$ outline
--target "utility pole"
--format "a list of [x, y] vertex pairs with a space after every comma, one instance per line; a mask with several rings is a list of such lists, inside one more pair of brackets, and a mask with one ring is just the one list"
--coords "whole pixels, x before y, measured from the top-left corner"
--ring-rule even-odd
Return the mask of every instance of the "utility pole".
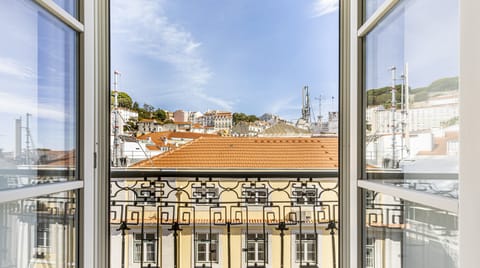
[[409, 94], [410, 96], [409, 89], [409, 76], [408, 63], [406, 63], [404, 67], [404, 78], [403, 83], [404, 81], [405, 101], [404, 107], [405, 109], [405, 115], [404, 113], [406, 123], [405, 130], [405, 147], [407, 155], [407, 157], [410, 157], [410, 130], [409, 117], [408, 119], [409, 113], [409, 107], [410, 99]]
[[113, 166], [115, 167], [119, 166], [119, 132], [118, 111], [118, 76], [122, 74], [116, 70], [114, 72], [114, 91], [113, 89], [114, 97], [114, 105], [113, 109], [114, 119], [113, 133], [114, 137], [114, 143], [112, 153]]
[[32, 114], [28, 113], [26, 115], [26, 145], [25, 158], [25, 162], [28, 166], [30, 163], [30, 132], [29, 119], [31, 115]]
[[395, 85], [396, 77], [396, 68], [397, 67], [393, 66], [388, 70], [390, 70], [392, 75], [391, 98], [391, 111], [392, 123], [391, 127], [392, 135], [392, 168], [396, 168], [396, 151], [395, 153], [396, 147], [396, 136], [395, 138], [396, 130], [396, 117], [395, 119], [396, 113], [396, 89]]

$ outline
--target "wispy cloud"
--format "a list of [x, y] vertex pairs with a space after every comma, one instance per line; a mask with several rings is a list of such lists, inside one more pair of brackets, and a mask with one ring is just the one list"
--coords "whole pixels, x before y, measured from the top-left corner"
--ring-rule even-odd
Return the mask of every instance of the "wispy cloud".
[[30, 69], [12, 59], [6, 58], [0, 58], [0, 74], [11, 76], [13, 76], [17, 78], [24, 79], [34, 78], [35, 77], [33, 71]]
[[338, 10], [339, 6], [339, 0], [315, 0], [313, 4], [312, 11], [312, 17], [320, 17], [329, 14]]
[[190, 32], [181, 26], [174, 23], [167, 17], [165, 10], [165, 0], [116, 0], [112, 8], [112, 24], [113, 34], [117, 37], [116, 42], [126, 42], [116, 46], [129, 46], [130, 53], [141, 53], [157, 61], [168, 64], [175, 72], [175, 77], [178, 93], [183, 96], [182, 103], [189, 100], [184, 96], [196, 97], [211, 105], [219, 106], [219, 108], [227, 109], [231, 109], [231, 103], [225, 100], [207, 94], [205, 89], [213, 74], [205, 60], [200, 56], [199, 49], [202, 44], [196, 40]]
[[296, 119], [300, 113], [301, 109], [301, 105], [299, 104], [301, 100], [297, 96], [293, 96], [287, 97], [283, 96], [276, 99], [272, 100], [270, 105], [269, 106], [269, 110], [268, 112], [279, 115], [284, 118], [290, 120]]
[[66, 120], [72, 120], [72, 118], [67, 118], [70, 116], [64, 112], [64, 106], [56, 107], [53, 102], [49, 104], [39, 104], [35, 98], [31, 97], [26, 97], [23, 95], [17, 95], [4, 92], [0, 92], [0, 114], [10, 114], [23, 115], [27, 112], [31, 114], [35, 117], [57, 121], [62, 122]]

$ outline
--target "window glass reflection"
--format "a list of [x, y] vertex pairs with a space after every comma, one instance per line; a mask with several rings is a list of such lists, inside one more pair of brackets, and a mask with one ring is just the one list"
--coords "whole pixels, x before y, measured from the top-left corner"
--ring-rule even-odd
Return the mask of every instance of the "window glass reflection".
[[364, 191], [365, 208], [364, 212], [365, 218], [364, 232], [365, 236], [364, 245], [364, 263], [363, 267], [368, 268], [373, 267], [377, 268], [388, 267], [430, 267], [449, 268], [458, 267], [458, 217], [453, 213], [436, 209], [375, 192]]
[[76, 209], [76, 192], [70, 191], [46, 196], [27, 199], [0, 204], [0, 237], [2, 238], [0, 242], [0, 263], [1, 267], [43, 267], [47, 262], [49, 267], [76, 267], [77, 256], [76, 255], [77, 250]]
[[0, 2], [0, 30], [3, 35], [2, 40], [9, 40], [0, 44], [0, 124], [3, 126], [0, 131], [0, 188], [10, 188], [39, 183], [61, 181], [74, 178], [73, 172], [64, 172], [62, 176], [43, 174], [35, 171], [40, 169], [57, 170], [73, 170], [75, 166], [76, 141], [77, 61], [77, 37], [75, 32], [30, 1], [5, 0]]
[[70, 14], [75, 17], [78, 17], [78, 1], [76, 0], [53, 0], [55, 3], [61, 7]]
[[365, 39], [365, 95], [366, 109], [365, 113], [366, 123], [365, 156], [367, 170], [380, 170], [391, 169], [408, 173], [417, 173], [421, 172], [454, 174], [458, 172], [459, 113], [458, 60], [459, 43], [458, 30], [458, 1], [454, 0], [443, 1], [441, 5], [432, 0], [420, 1], [406, 1], [399, 3], [393, 10]]
[[364, 21], [365, 21], [372, 16], [371, 15], [387, 0], [364, 0]]

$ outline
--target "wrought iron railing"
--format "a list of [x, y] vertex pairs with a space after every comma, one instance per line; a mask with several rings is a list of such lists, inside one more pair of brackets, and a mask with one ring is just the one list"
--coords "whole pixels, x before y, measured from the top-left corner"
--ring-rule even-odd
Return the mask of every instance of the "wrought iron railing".
[[[238, 171], [133, 171], [124, 170], [112, 172], [111, 186], [110, 217], [112, 240], [111, 250], [120, 249], [112, 254], [112, 266], [135, 267], [336, 267], [336, 247], [338, 216], [338, 183], [336, 171]], [[331, 241], [331, 249], [319, 248], [327, 241]]]

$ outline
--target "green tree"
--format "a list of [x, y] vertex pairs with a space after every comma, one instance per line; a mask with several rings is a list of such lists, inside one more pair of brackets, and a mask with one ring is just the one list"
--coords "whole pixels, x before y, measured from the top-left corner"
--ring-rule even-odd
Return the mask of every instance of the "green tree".
[[139, 109], [139, 105], [138, 102], [135, 101], [132, 106], [132, 109], [136, 111], [140, 110]]
[[156, 119], [162, 121], [166, 120], [167, 116], [166, 112], [165, 111], [161, 109], [158, 109], [154, 111], [153, 117]]
[[[127, 93], [123, 92], [118, 92], [118, 96], [117, 98], [119, 107], [130, 108], [132, 108], [133, 103], [132, 99]], [[111, 98], [111, 103], [113, 106], [114, 102], [114, 94], [112, 91]]]
[[153, 113], [155, 109], [154, 106], [150, 105], [151, 104], [144, 103], [143, 108], [145, 110], [148, 112]]
[[244, 113], [233, 113], [232, 118], [233, 124], [235, 125], [240, 122], [254, 122], [258, 120], [259, 120], [257, 116], [253, 115], [247, 115]]

